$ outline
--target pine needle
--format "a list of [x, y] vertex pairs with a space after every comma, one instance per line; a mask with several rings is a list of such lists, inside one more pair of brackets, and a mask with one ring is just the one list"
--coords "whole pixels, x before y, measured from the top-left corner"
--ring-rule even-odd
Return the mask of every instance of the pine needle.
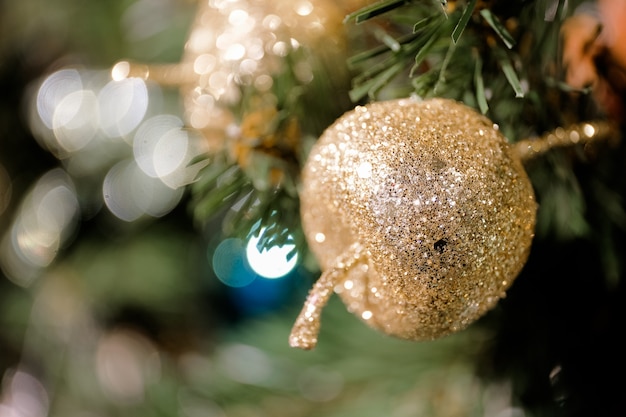
[[464, 10], [458, 22], [453, 31], [452, 35], [452, 39], [455, 45], [459, 40], [473, 13], [476, 4], [476, 0], [471, 0]]
[[505, 27], [501, 23], [497, 17], [488, 9], [484, 9], [479, 12], [485, 20], [492, 28], [501, 39], [507, 47], [507, 48], [511, 49], [515, 44], [515, 40]]
[[385, 0], [387, 1], [382, 1], [358, 10], [350, 14], [345, 17], [344, 22], [347, 22], [353, 20], [358, 24], [362, 23], [368, 20], [380, 15], [388, 12], [395, 9], [408, 3], [408, 0]]

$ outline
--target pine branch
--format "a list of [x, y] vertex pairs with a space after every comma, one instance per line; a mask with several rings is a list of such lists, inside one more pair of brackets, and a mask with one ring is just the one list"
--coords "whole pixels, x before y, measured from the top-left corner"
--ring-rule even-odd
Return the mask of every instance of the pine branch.
[[[444, 96], [459, 99], [478, 108], [485, 114], [489, 111], [491, 100], [496, 104], [508, 101], [509, 93], [505, 90], [499, 90], [496, 96], [493, 86], [506, 82], [511, 88], [514, 98], [523, 98], [527, 91], [527, 74], [541, 70], [547, 57], [541, 53], [556, 48], [559, 21], [547, 22], [544, 15], [553, 4], [545, 1], [527, 2], [479, 2], [471, 0], [467, 2], [447, 2], [447, 14], [442, 14], [438, 2], [383, 1], [364, 8], [349, 15], [345, 20], [373, 25], [384, 16], [389, 22], [397, 22], [390, 27], [400, 32], [395, 38], [380, 28], [375, 29], [376, 36], [382, 43], [355, 55], [349, 61], [351, 67], [361, 71], [353, 80], [352, 99], [358, 101], [366, 97], [374, 101], [388, 86], [410, 85], [399, 78], [410, 67], [409, 77], [415, 93], [425, 97], [434, 96]], [[539, 88], [546, 88], [546, 73], [541, 78], [534, 75], [542, 84]], [[558, 16], [563, 14], [563, 1], [556, 4]], [[526, 45], [519, 46], [522, 39], [531, 42], [531, 50]], [[474, 89], [474, 97], [470, 99], [465, 93]], [[411, 28], [404, 22], [414, 21]]]

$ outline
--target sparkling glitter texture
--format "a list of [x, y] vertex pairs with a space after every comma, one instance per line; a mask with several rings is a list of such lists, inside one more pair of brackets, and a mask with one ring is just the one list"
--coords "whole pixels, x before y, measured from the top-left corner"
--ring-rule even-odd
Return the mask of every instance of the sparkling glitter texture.
[[[503, 297], [527, 259], [534, 232], [536, 205], [532, 186], [518, 156], [490, 121], [462, 104], [446, 99], [427, 100], [402, 99], [374, 103], [348, 112], [327, 129], [312, 150], [303, 172], [303, 187], [301, 192], [302, 222], [310, 246], [321, 266], [324, 280], [333, 279], [332, 286], [326, 282], [322, 287], [335, 289], [349, 309], [371, 327], [400, 338], [416, 340], [431, 340], [463, 329], [490, 309]], [[292, 331], [291, 346], [309, 349], [315, 345], [319, 314], [314, 311], [323, 307], [315, 286]]]

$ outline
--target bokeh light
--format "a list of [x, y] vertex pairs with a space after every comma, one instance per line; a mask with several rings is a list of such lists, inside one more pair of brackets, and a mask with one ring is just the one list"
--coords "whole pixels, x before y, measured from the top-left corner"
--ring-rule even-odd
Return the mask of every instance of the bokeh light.
[[[270, 258], [264, 257], [261, 263], [257, 262], [257, 267], [268, 276], [263, 275], [253, 268], [247, 254], [249, 250], [249, 241], [236, 238], [227, 238], [218, 243], [212, 253], [211, 258], [213, 270], [218, 279], [229, 288], [227, 293], [233, 307], [241, 314], [248, 316], [255, 316], [267, 313], [281, 307], [289, 295], [292, 282], [290, 273], [297, 262], [297, 255], [286, 263], [284, 257], [276, 265], [278, 269], [268, 267], [265, 262], [275, 262]], [[265, 250], [262, 255], [268, 255]]]
[[220, 370], [226, 374], [231, 380], [244, 384], [260, 386], [268, 386], [277, 376], [270, 357], [262, 350], [253, 346], [237, 343], [223, 346], [217, 353], [216, 363]]
[[76, 226], [80, 213], [80, 208], [73, 183], [67, 174], [61, 169], [57, 168], [43, 175], [35, 184], [25, 197], [9, 230], [3, 240], [0, 255], [0, 264], [5, 274], [16, 283], [23, 286], [30, 284], [36, 271], [47, 266], [53, 261]]
[[194, 134], [185, 128], [182, 119], [172, 115], [157, 115], [145, 121], [136, 132], [133, 142], [133, 154], [138, 165], [144, 173], [151, 177], [160, 178], [163, 183], [172, 188], [177, 188], [188, 184], [195, 179], [202, 164], [192, 164], [192, 161], [206, 151], [203, 147], [204, 142], [198, 134]]
[[180, 118], [173, 115], [157, 115], [147, 120], [140, 126], [135, 135], [133, 143], [133, 152], [135, 160], [142, 171], [151, 177], [159, 177], [155, 164], [154, 151], [159, 141], [171, 131], [179, 131], [184, 124]]
[[74, 69], [63, 69], [48, 76], [41, 85], [38, 91], [36, 101], [36, 106], [39, 117], [46, 127], [53, 130], [53, 121], [56, 110], [60, 102], [69, 95], [83, 90], [83, 85], [81, 76], [78, 70]]
[[4, 391], [0, 401], [0, 417], [47, 417], [50, 403], [49, 395], [43, 384], [34, 376], [22, 370], [10, 370], [4, 375], [3, 382]]
[[99, 113], [98, 100], [96, 96], [92, 91], [86, 90], [78, 90], [68, 94], [59, 102], [54, 111], [52, 121], [52, 128], [59, 145], [65, 150], [69, 152], [74, 152], [83, 148], [95, 137], [99, 127]]
[[[259, 242], [259, 237], [252, 236], [249, 240], [246, 247], [246, 254], [249, 265], [256, 273], [263, 277], [272, 279], [279, 278], [284, 276], [293, 270], [297, 263], [298, 257], [297, 253], [289, 259], [288, 255], [295, 249], [295, 244], [286, 244], [282, 246], [273, 246], [268, 249], [259, 250], [258, 246]], [[264, 229], [258, 234], [262, 235]]]
[[145, 116], [148, 106], [148, 91], [144, 81], [138, 78], [129, 78], [118, 81], [112, 80], [103, 87], [98, 96], [100, 110], [101, 128], [106, 135], [112, 138], [125, 136], [134, 130], [139, 124]]
[[141, 402], [149, 385], [159, 380], [161, 373], [161, 363], [159, 352], [149, 339], [135, 331], [127, 329], [115, 329], [103, 335], [98, 344], [95, 357], [97, 375], [103, 389], [110, 398], [117, 402], [129, 404]]
[[79, 152], [93, 141], [97, 140], [111, 143], [119, 138], [130, 142], [132, 133], [147, 115], [149, 106], [154, 104], [154, 94], [161, 92], [157, 87], [152, 94], [143, 79], [133, 78], [113, 79], [108, 71], [91, 71], [67, 68], [57, 71], [51, 74], [41, 82], [34, 98], [30, 120], [31, 129], [42, 146], [53, 153], [60, 159], [65, 159]]
[[123, 221], [132, 222], [147, 216], [161, 217], [170, 212], [180, 201], [184, 192], [183, 187], [195, 180], [199, 171], [205, 164], [200, 156], [206, 152], [206, 145], [200, 134], [185, 128], [183, 121], [177, 116], [157, 113], [162, 101], [161, 90], [155, 86], [149, 89], [144, 80], [127, 76], [122, 62], [112, 72], [63, 69], [51, 74], [41, 82], [33, 101], [30, 123], [33, 132], [42, 146], [63, 161], [68, 173], [78, 178], [89, 177], [91, 182], [97, 177], [102, 183], [102, 191], [98, 203], [89, 203], [93, 207], [99, 207], [104, 203], [111, 213]]
[[315, 402], [324, 402], [329, 401], [337, 397], [343, 390], [345, 381], [343, 375], [339, 372], [335, 370], [321, 366], [313, 366], [304, 370], [298, 380], [298, 387], [303, 397]]
[[123, 160], [114, 165], [108, 172], [104, 180], [102, 188], [104, 201], [108, 209], [119, 219], [129, 222], [135, 221], [145, 215], [156, 217], [164, 216], [176, 206], [182, 197], [184, 189], [173, 189], [167, 186], [157, 178], [150, 177], [143, 172], [134, 160]]
[[219, 280], [228, 286], [237, 288], [244, 287], [248, 285], [255, 280], [256, 276], [246, 265], [245, 254], [245, 247], [244, 243], [241, 239], [231, 238], [227, 238], [220, 242], [213, 253], [212, 260], [213, 269]]

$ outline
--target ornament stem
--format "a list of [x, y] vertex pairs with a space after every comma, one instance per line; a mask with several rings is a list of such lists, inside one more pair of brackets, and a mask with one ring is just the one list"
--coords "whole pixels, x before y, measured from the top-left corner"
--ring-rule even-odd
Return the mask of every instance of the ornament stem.
[[343, 256], [339, 256], [334, 266], [323, 272], [310, 291], [304, 305], [295, 322], [290, 334], [289, 341], [291, 347], [307, 350], [311, 350], [316, 346], [321, 324], [321, 316], [322, 310], [327, 303], [334, 290], [335, 286], [346, 276], [346, 272], [359, 260], [361, 253], [361, 244], [353, 244]]
[[128, 78], [139, 78], [152, 81], [162, 86], [174, 86], [176, 87], [197, 81], [197, 75], [194, 74], [192, 67], [188, 64], [179, 63], [173, 64], [149, 64], [137, 63], [126, 61], [121, 61], [112, 66], [111, 75], [114, 80], [122, 80]]
[[574, 125], [566, 129], [560, 127], [538, 138], [531, 138], [519, 141], [513, 145], [513, 150], [524, 163], [542, 155], [552, 149], [559, 147], [564, 147], [578, 145], [583, 145], [617, 137], [618, 129], [612, 124], [608, 122], [598, 121], [594, 122], [587, 122]]

